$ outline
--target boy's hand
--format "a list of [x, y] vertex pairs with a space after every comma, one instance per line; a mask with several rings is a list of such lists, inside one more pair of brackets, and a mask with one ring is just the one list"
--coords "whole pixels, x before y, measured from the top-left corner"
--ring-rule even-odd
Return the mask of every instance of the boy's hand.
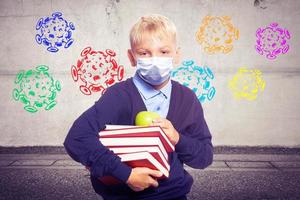
[[133, 190], [137, 192], [140, 191], [141, 191], [151, 186], [156, 187], [158, 187], [158, 183], [156, 179], [157, 178], [162, 176], [162, 174], [160, 171], [154, 170], [144, 167], [136, 167], [138, 168], [133, 168], [129, 177], [127, 181], [127, 185]]
[[169, 120], [162, 118], [158, 118], [154, 120], [153, 121], [152, 126], [160, 126], [164, 131], [172, 143], [175, 145], [178, 143], [179, 139], [179, 134], [173, 126], [171, 122]]

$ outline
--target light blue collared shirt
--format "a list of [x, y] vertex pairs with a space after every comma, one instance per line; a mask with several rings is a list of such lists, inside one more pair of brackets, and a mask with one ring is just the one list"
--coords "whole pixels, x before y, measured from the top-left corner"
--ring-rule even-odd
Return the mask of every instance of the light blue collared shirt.
[[159, 90], [154, 89], [153, 87], [140, 78], [140, 77], [136, 72], [133, 78], [133, 81], [139, 92], [148, 111], [155, 112], [157, 112], [162, 118], [166, 118], [166, 117], [168, 113], [170, 103], [171, 91], [172, 87], [171, 80], [170, 78], [168, 82], [164, 87]]

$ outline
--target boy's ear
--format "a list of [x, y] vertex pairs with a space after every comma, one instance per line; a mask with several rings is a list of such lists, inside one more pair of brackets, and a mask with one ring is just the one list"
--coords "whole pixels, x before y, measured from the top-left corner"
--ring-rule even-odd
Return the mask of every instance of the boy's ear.
[[136, 65], [136, 61], [134, 57], [133, 53], [131, 49], [128, 49], [127, 54], [131, 64], [131, 66], [135, 67]]
[[181, 50], [179, 46], [176, 50], [176, 52], [174, 60], [174, 63], [177, 67], [180, 63], [181, 57]]

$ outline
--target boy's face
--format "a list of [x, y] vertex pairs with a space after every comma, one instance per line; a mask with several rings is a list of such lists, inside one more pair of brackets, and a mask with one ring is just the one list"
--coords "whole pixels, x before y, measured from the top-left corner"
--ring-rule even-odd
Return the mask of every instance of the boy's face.
[[175, 65], [179, 64], [180, 60], [180, 54], [179, 50], [176, 46], [176, 43], [174, 39], [166, 36], [162, 38], [154, 38], [151, 34], [147, 33], [145, 33], [141, 42], [137, 44], [136, 44], [132, 47], [133, 48], [128, 50], [128, 56], [132, 66], [136, 66], [136, 61], [138, 58], [155, 57], [172, 57], [174, 61], [173, 61], [174, 66]]

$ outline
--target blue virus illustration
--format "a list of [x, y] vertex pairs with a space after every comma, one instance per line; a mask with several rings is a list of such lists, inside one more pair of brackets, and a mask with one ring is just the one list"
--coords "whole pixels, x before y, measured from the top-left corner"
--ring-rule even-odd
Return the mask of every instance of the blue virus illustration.
[[214, 78], [214, 75], [212, 71], [209, 67], [205, 66], [203, 67], [197, 66], [193, 60], [189, 60], [182, 62], [182, 65], [178, 68], [172, 71], [171, 75], [172, 79], [177, 81], [183, 85], [191, 89], [196, 95], [201, 103], [205, 102], [205, 100], [210, 101], [212, 100], [215, 95], [216, 91], [215, 87], [211, 86], [211, 82]]
[[62, 16], [62, 12], [54, 12], [51, 17], [41, 18], [38, 21], [36, 26], [36, 30], [38, 31], [35, 38], [37, 43], [46, 46], [48, 51], [51, 52], [58, 52], [59, 48], [63, 47], [65, 48], [69, 48], [72, 44], [74, 41], [74, 39], [72, 39], [72, 31], [76, 30], [75, 29], [75, 25], [71, 22], [67, 22]]

